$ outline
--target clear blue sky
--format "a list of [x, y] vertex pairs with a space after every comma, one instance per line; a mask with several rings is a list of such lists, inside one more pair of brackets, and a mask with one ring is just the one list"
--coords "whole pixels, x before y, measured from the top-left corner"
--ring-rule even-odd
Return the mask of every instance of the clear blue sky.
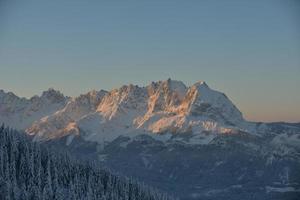
[[37, 94], [50, 87], [57, 88], [67, 95], [74, 96], [92, 89], [111, 89], [127, 83], [145, 85], [154, 80], [160, 80], [169, 78], [181, 80], [189, 85], [199, 80], [205, 80], [211, 87], [227, 94], [242, 111], [247, 119], [259, 121], [300, 121], [300, 3], [296, 0], [238, 0], [234, 1], [194, 0], [138, 0], [134, 1], [128, 0], [88, 0], [1, 0], [0, 5], [0, 88], [27, 97]]

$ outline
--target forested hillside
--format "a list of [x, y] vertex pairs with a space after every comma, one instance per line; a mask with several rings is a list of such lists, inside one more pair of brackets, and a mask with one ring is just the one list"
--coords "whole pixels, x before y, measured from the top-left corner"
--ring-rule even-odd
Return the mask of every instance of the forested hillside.
[[120, 199], [125, 200], [169, 200], [173, 199], [139, 183], [130, 179], [117, 177], [93, 164], [79, 161], [66, 154], [58, 153], [36, 143], [31, 142], [29, 138], [25, 135], [16, 131], [6, 128], [2, 125], [0, 128], [0, 199], [7, 200], [11, 199], [13, 200], [18, 199], [27, 200], [54, 199], [61, 200], [59, 199], [116, 200]]

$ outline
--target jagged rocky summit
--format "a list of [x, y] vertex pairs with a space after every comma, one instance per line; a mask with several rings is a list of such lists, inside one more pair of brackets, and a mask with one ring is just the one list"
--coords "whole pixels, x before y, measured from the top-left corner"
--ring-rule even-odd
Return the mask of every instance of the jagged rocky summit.
[[[202, 135], [204, 139], [202, 142], [208, 142], [207, 139], [212, 139], [215, 134], [233, 133], [240, 131], [257, 133], [257, 129], [253, 124], [245, 121], [241, 113], [225, 94], [211, 89], [205, 82], [200, 81], [189, 87], [185, 86], [182, 82], [169, 79], [165, 81], [152, 82], [149, 86], [143, 87], [131, 85], [126, 85], [108, 92], [104, 91], [92, 91], [74, 98], [66, 97], [59, 92], [52, 89], [47, 90], [40, 96], [35, 96], [30, 99], [20, 98], [11, 93], [0, 92], [0, 110], [1, 116], [0, 121], [17, 129], [25, 129], [28, 134], [35, 135], [37, 140], [45, 140], [68, 136], [73, 137], [80, 134], [87, 140], [100, 142], [105, 141], [111, 141], [121, 135], [151, 134], [158, 138], [168, 138], [175, 134], [191, 134], [199, 139]], [[204, 137], [208, 133], [212, 134], [208, 137]]]

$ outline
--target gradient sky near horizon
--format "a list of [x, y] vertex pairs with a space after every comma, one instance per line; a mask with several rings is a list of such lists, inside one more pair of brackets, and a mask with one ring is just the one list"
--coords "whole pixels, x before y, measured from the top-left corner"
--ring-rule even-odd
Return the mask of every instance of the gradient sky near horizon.
[[91, 0], [87, 1], [77, 0], [0, 0], [0, 89], [12, 91], [18, 95], [28, 97], [38, 94], [50, 87], [61, 90], [65, 95], [74, 96], [92, 89], [112, 89], [128, 83], [146, 85], [153, 81], [170, 78], [180, 80], [189, 85], [199, 80], [205, 80], [210, 87], [226, 93], [242, 112], [247, 119], [257, 121], [281, 121], [300, 122], [300, 2], [296, 0], [231, 0], [227, 1], [205, 0], [201, 1], [167, 0], [127, 0]]

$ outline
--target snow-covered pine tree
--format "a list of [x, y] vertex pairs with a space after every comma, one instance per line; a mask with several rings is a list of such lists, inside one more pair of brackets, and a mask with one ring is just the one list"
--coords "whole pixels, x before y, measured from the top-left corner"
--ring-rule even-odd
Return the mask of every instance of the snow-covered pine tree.
[[42, 200], [40, 199], [55, 200], [70, 199], [75, 200], [79, 199], [96, 200], [171, 200], [174, 199], [155, 190], [137, 182], [131, 179], [123, 178], [114, 175], [107, 171], [100, 168], [97, 164], [93, 164], [78, 160], [67, 154], [62, 154], [48, 148], [47, 146], [32, 142], [30, 138], [23, 133], [19, 133], [8, 128], [4, 128], [3, 124], [0, 128], [0, 200]]

